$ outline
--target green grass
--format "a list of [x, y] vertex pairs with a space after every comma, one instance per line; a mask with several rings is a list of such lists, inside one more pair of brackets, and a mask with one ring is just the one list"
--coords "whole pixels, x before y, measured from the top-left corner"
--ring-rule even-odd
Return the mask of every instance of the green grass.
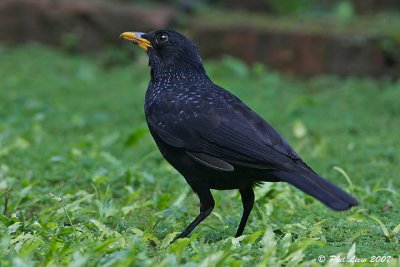
[[352, 255], [369, 260], [373, 256], [392, 256], [389, 265], [398, 267], [400, 250], [400, 155], [400, 83], [351, 78], [319, 77], [305, 81], [283, 76], [258, 65], [248, 67], [231, 58], [207, 63], [206, 68], [215, 82], [229, 89], [240, 97], [281, 132], [310, 165], [322, 175], [355, 195], [362, 205], [346, 212], [333, 212], [303, 193], [285, 184], [266, 184], [256, 190], [257, 203], [242, 238], [233, 238], [242, 212], [240, 199], [237, 191], [213, 191], [216, 202], [215, 211], [188, 237], [169, 246], [169, 241], [198, 214], [198, 200], [178, 173], [162, 159], [146, 128], [143, 111], [143, 100], [149, 76], [145, 55], [132, 64], [105, 68], [99, 59], [67, 55], [45, 48], [31, 45], [17, 48], [0, 48], [0, 266], [256, 266], [300, 266], [318, 266], [317, 256], [324, 255], [329, 262], [329, 255]]

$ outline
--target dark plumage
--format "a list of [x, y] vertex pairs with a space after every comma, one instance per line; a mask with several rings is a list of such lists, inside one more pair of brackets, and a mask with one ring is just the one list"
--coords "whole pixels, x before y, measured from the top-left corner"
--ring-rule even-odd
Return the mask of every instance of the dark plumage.
[[188, 38], [177, 32], [169, 30], [160, 30], [147, 33], [123, 33], [121, 37], [138, 45], [147, 51], [151, 68], [151, 77], [145, 99], [145, 114], [149, 129], [161, 153], [170, 164], [179, 171], [200, 199], [200, 214], [177, 238], [185, 237], [202, 221], [210, 214], [214, 207], [214, 201], [209, 189], [239, 189], [242, 199], [244, 209], [241, 221], [236, 233], [236, 237], [242, 234], [254, 202], [253, 187], [261, 182], [286, 182], [293, 185], [317, 199], [332, 209], [340, 211], [348, 209], [358, 204], [357, 200], [336, 186], [322, 178], [308, 166], [277, 131], [272, 128], [269, 124], [234, 95], [212, 82], [206, 73], [196, 47]]

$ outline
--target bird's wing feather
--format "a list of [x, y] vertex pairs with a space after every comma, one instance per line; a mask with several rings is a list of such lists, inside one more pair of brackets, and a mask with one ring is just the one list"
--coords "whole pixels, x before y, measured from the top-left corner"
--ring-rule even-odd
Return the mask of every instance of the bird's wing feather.
[[166, 99], [158, 105], [166, 106], [152, 111], [148, 118], [149, 125], [156, 134], [169, 145], [185, 149], [193, 159], [211, 167], [228, 171], [233, 169], [229, 166], [239, 165], [262, 169], [280, 169], [285, 166], [289, 167], [296, 161], [303, 162], [297, 154], [276, 130], [272, 128], [269, 124], [237, 98], [223, 90], [224, 95], [213, 96], [214, 102], [204, 101], [197, 103], [197, 109], [190, 103], [179, 103], [179, 108]]
[[202, 153], [190, 152], [186, 151], [186, 152], [191, 158], [200, 163], [210, 168], [221, 171], [233, 171], [234, 167], [230, 164], [218, 158]]

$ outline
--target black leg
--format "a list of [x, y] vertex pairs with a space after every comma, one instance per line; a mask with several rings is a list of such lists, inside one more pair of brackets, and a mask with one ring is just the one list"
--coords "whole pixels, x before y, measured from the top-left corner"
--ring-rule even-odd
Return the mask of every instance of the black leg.
[[250, 214], [252, 210], [254, 203], [254, 192], [251, 186], [243, 189], [240, 189], [241, 199], [242, 197], [243, 210], [243, 214], [238, 228], [235, 237], [241, 236], [243, 232]]
[[202, 222], [205, 218], [209, 216], [214, 207], [215, 203], [209, 188], [204, 186], [194, 187], [192, 186], [193, 189], [197, 194], [200, 200], [200, 212], [198, 216], [189, 224], [183, 232], [176, 236], [172, 242], [170, 243], [173, 243], [176, 239], [181, 238], [183, 238], [190, 234], [195, 227]]

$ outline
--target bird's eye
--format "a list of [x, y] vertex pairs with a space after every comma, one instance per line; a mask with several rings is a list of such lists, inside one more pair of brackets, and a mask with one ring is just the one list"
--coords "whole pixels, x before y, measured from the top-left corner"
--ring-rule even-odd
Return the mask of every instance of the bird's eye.
[[164, 33], [160, 34], [156, 37], [156, 43], [159, 44], [163, 43], [167, 41], [168, 41], [168, 35]]

